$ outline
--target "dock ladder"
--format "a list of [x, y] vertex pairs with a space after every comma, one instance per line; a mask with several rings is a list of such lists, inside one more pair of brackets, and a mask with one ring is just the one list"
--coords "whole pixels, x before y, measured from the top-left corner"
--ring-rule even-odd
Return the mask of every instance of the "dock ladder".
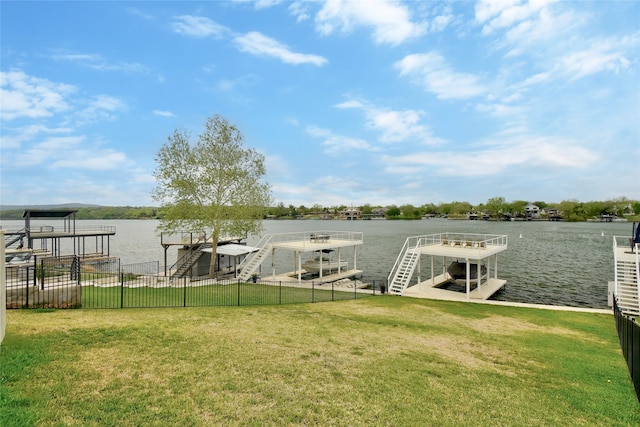
[[418, 239], [415, 245], [410, 245], [410, 237], [405, 242], [405, 243], [395, 264], [389, 276], [389, 294], [402, 295], [408, 287], [419, 258], [420, 252], [419, 247], [422, 239]]

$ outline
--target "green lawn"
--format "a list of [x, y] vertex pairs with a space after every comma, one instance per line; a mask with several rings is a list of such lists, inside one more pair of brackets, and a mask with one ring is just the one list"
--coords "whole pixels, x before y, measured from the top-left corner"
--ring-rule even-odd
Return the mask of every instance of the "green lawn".
[[263, 425], [342, 425], [348, 426], [499, 425], [546, 426], [587, 425], [640, 425], [640, 410], [617, 339], [612, 315], [565, 312], [380, 296], [358, 300], [299, 305], [108, 310], [10, 310], [7, 314], [7, 335], [0, 349], [0, 425], [156, 426]]

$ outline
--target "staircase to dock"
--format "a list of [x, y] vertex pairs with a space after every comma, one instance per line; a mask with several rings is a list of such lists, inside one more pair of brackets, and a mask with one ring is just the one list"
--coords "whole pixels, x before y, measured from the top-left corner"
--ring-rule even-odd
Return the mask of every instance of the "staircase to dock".
[[614, 239], [615, 269], [615, 295], [620, 309], [625, 315], [640, 316], [640, 284], [639, 280], [640, 274], [640, 244], [636, 243], [631, 251], [622, 249], [616, 245], [615, 236]]
[[5, 248], [9, 248], [13, 245], [19, 241], [23, 241], [24, 238], [26, 238], [26, 229], [22, 229], [16, 232], [5, 232]]
[[270, 252], [272, 248], [271, 240], [272, 236], [270, 235], [262, 238], [260, 242], [255, 246], [261, 248], [251, 256], [246, 257], [244, 261], [240, 265], [241, 272], [238, 276], [238, 280], [247, 282], [256, 271]]
[[[202, 243], [193, 246], [181, 259], [177, 261], [175, 265], [169, 270], [174, 271], [170, 278], [178, 278], [185, 277], [189, 275], [191, 269], [202, 256], [204, 254], [203, 250], [212, 247], [212, 243]], [[177, 268], [173, 268], [177, 266]]]
[[409, 285], [419, 257], [419, 250], [420, 240], [416, 241], [415, 246], [410, 239], [407, 239], [393, 268], [389, 276], [389, 294], [403, 295]]
[[638, 277], [637, 264], [632, 262], [618, 260], [616, 264], [617, 297], [619, 306], [626, 314], [640, 316], [640, 311], [638, 286]]

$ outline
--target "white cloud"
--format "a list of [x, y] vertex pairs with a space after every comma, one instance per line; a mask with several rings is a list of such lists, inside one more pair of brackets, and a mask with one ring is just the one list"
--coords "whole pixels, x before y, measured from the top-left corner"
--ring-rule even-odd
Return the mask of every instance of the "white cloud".
[[137, 8], [131, 7], [129, 7], [125, 9], [128, 13], [141, 17], [142, 19], [149, 20], [155, 20], [154, 16], [141, 11]]
[[172, 23], [172, 28], [176, 33], [192, 37], [201, 38], [209, 37], [220, 38], [224, 36], [229, 30], [228, 28], [215, 22], [208, 18], [204, 17], [189, 15], [184, 15], [175, 17], [176, 22]]
[[144, 66], [136, 62], [130, 62], [116, 61], [112, 62], [97, 54], [67, 53], [57, 53], [50, 56], [53, 60], [72, 62], [85, 67], [100, 71], [113, 71], [129, 73], [145, 73], [149, 70]]
[[290, 4], [289, 8], [290, 14], [296, 17], [297, 22], [303, 22], [309, 19], [310, 17], [309, 11], [304, 3], [300, 1], [295, 1]]
[[69, 169], [111, 170], [123, 167], [127, 162], [127, 156], [123, 153], [109, 148], [105, 149], [98, 144], [88, 143], [85, 135], [49, 137], [11, 156], [12, 166], [17, 167], [25, 166], [58, 169], [62, 168]]
[[481, 82], [479, 77], [473, 74], [458, 72], [453, 69], [440, 54], [433, 51], [422, 54], [413, 54], [405, 56], [403, 59], [395, 63], [394, 66], [400, 72], [400, 76], [407, 76], [411, 78], [414, 83], [422, 87], [429, 92], [435, 93], [439, 99], [463, 99], [475, 97], [484, 94], [487, 90]]
[[258, 81], [258, 77], [252, 73], [247, 75], [241, 76], [235, 79], [223, 79], [219, 81], [216, 86], [219, 90], [224, 91], [230, 91], [235, 89], [240, 86], [249, 86], [253, 85]]
[[175, 114], [169, 111], [158, 110], [154, 110], [151, 112], [155, 115], [163, 117], [175, 117]]
[[538, 0], [521, 2], [520, 0], [505, 0], [501, 1], [489, 0], [481, 0], [475, 5], [476, 15], [476, 21], [483, 25], [483, 34], [490, 34], [496, 30], [510, 27], [517, 23], [524, 21], [536, 15], [546, 8], [546, 6], [558, 0]]
[[[495, 103], [493, 104], [478, 104], [475, 109], [480, 112], [487, 113], [495, 117], [502, 117], [511, 116], [523, 113], [523, 107], [511, 106], [504, 103]], [[508, 101], [508, 98], [503, 101]]]
[[[28, 142], [39, 136], [41, 134], [61, 134], [70, 133], [73, 129], [64, 127], [52, 128], [48, 128], [47, 126], [40, 124], [36, 124], [17, 128], [15, 129], [9, 129], [5, 127], [4, 131], [0, 137], [0, 146], [4, 149], [17, 149], [21, 147], [23, 143]], [[13, 134], [7, 134], [7, 132], [11, 132]]]
[[[505, 140], [503, 135], [500, 142], [488, 144], [485, 149], [467, 150], [463, 152], [432, 152], [414, 153], [410, 155], [384, 158], [386, 164], [393, 165], [387, 168], [387, 172], [394, 173], [410, 171], [417, 172], [417, 168], [422, 169], [427, 166], [436, 173], [443, 176], [479, 176], [500, 175], [510, 168], [525, 168], [533, 172], [541, 173], [545, 170], [572, 168], [586, 169], [599, 159], [598, 155], [575, 142], [561, 138], [539, 137], [521, 135]], [[523, 174], [521, 169], [517, 174]]]
[[111, 121], [116, 119], [116, 115], [112, 113], [120, 111], [125, 111], [127, 108], [123, 101], [118, 98], [108, 95], [101, 94], [94, 97], [90, 100], [85, 108], [77, 112], [76, 117], [76, 124], [81, 125], [85, 125], [89, 123], [94, 123], [100, 121]]
[[375, 148], [370, 145], [366, 140], [337, 135], [328, 130], [314, 126], [308, 126], [306, 130], [308, 134], [314, 137], [324, 139], [323, 144], [325, 147], [325, 153], [332, 155], [335, 155], [355, 150], [364, 150], [375, 151]]
[[430, 32], [441, 32], [445, 30], [450, 23], [454, 20], [454, 16], [450, 14], [442, 15], [437, 16], [431, 21], [430, 28]]
[[39, 118], [50, 117], [57, 113], [71, 109], [67, 99], [76, 90], [75, 86], [59, 83], [54, 83], [48, 80], [29, 76], [21, 71], [10, 71], [8, 72], [0, 72], [0, 107], [0, 117], [4, 120], [11, 120], [17, 118]]
[[392, 143], [403, 142], [409, 140], [417, 140], [422, 143], [440, 143], [442, 140], [433, 136], [428, 128], [420, 123], [425, 114], [423, 111], [407, 109], [408, 110], [393, 110], [376, 107], [368, 103], [355, 100], [350, 100], [336, 105], [337, 108], [346, 109], [361, 109], [365, 114], [367, 128], [382, 132], [379, 140], [384, 143]]
[[324, 35], [331, 35], [334, 31], [349, 32], [358, 26], [373, 27], [373, 36], [376, 43], [396, 45], [401, 43], [408, 39], [422, 35], [427, 31], [425, 25], [412, 22], [409, 10], [406, 6], [393, 1], [381, 0], [355, 1], [351, 0], [329, 0], [323, 4], [322, 8], [315, 17], [316, 27], [319, 32]]
[[297, 53], [292, 51], [285, 45], [258, 32], [251, 32], [238, 36], [234, 39], [240, 50], [244, 52], [259, 56], [266, 56], [276, 58], [286, 63], [297, 65], [306, 63], [318, 66], [322, 66], [328, 62], [326, 58], [317, 55]]
[[561, 58], [559, 66], [563, 74], [569, 75], [571, 79], [575, 79], [605, 71], [610, 71], [617, 73], [629, 68], [634, 58], [627, 57], [627, 53], [631, 54], [640, 44], [640, 33], [637, 33], [632, 36], [614, 39], [595, 40], [588, 49], [572, 52], [567, 54]]
[[73, 152], [71, 156], [52, 162], [51, 167], [55, 169], [65, 168], [66, 169], [104, 170], [112, 170], [121, 168], [127, 160], [126, 154], [110, 149], [97, 151], [91, 150], [78, 150]]

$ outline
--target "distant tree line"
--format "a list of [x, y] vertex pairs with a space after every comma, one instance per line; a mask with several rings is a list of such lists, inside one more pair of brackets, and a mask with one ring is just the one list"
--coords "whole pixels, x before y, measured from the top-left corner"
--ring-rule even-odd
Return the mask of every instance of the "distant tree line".
[[[502, 197], [492, 197], [484, 203], [476, 205], [466, 202], [455, 201], [437, 204], [431, 203], [415, 206], [409, 204], [384, 206], [367, 204], [359, 206], [348, 206], [344, 205], [327, 207], [317, 204], [307, 207], [303, 205], [297, 206], [282, 203], [266, 209], [263, 217], [279, 219], [314, 218], [339, 218], [341, 211], [348, 209], [358, 209], [365, 218], [377, 210], [383, 210], [386, 219], [410, 220], [430, 216], [465, 217], [471, 213], [488, 215], [493, 219], [499, 219], [506, 214], [516, 218], [523, 216], [525, 206], [530, 203], [545, 211], [556, 210], [564, 221], [584, 221], [604, 215], [626, 217], [630, 219], [640, 220], [640, 201], [628, 199], [624, 197], [611, 200], [582, 202], [575, 200], [567, 200], [557, 203], [547, 203], [543, 201], [527, 201], [519, 200], [508, 202]], [[163, 210], [157, 207], [103, 207], [77, 208], [77, 219], [163, 219]], [[21, 219], [24, 210], [0, 210], [0, 219]]]
[[640, 201], [628, 199], [624, 197], [605, 201], [580, 202], [576, 200], [568, 200], [557, 203], [547, 203], [543, 201], [527, 201], [519, 200], [508, 202], [502, 197], [492, 197], [484, 203], [474, 205], [465, 201], [457, 201], [437, 204], [431, 203], [415, 206], [410, 204], [381, 206], [367, 204], [360, 206], [348, 206], [344, 205], [327, 207], [316, 204], [310, 207], [279, 204], [266, 210], [268, 217], [285, 219], [304, 218], [324, 218], [331, 217], [338, 218], [341, 211], [348, 209], [358, 209], [364, 218], [382, 209], [386, 219], [420, 219], [426, 216], [446, 217], [465, 217], [472, 213], [488, 215], [491, 219], [499, 219], [506, 215], [517, 218], [525, 215], [525, 206], [532, 203], [545, 212], [552, 210], [557, 212], [566, 221], [583, 221], [603, 215], [622, 216], [640, 219]]
[[[122, 207], [110, 206], [101, 206], [99, 207], [67, 208], [63, 210], [77, 210], [77, 219], [160, 219], [160, 209], [156, 207], [134, 207], [126, 206]], [[14, 209], [0, 211], [0, 218], [5, 220], [14, 219], [22, 219], [24, 209], [18, 210]]]

